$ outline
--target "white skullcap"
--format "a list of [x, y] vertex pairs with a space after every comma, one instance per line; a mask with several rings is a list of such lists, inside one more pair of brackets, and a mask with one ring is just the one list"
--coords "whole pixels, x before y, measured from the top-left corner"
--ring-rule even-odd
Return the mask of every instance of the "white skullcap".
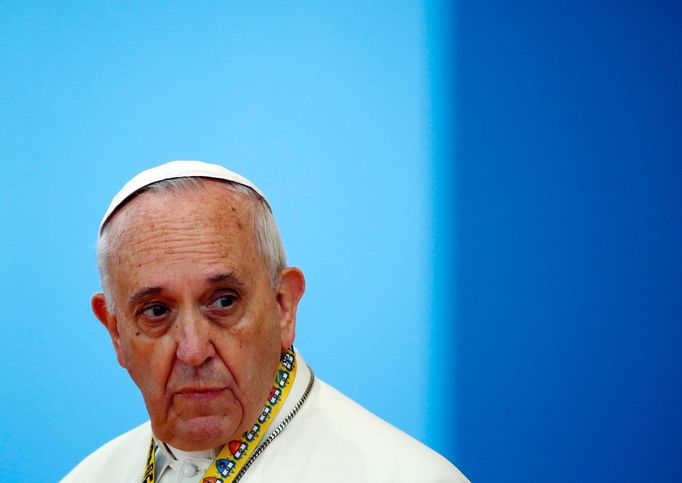
[[202, 177], [226, 180], [246, 186], [254, 190], [269, 204], [264, 194], [252, 182], [240, 175], [221, 166], [197, 161], [172, 161], [141, 172], [127, 182], [124, 186], [113, 198], [100, 224], [99, 231], [100, 236], [105, 224], [117, 208], [140, 189], [153, 183], [168, 179], [184, 177]]

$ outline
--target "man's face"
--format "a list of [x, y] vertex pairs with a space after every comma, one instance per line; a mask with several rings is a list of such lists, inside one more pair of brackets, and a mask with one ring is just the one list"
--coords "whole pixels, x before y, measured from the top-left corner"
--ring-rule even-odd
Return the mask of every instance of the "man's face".
[[143, 395], [156, 436], [177, 448], [190, 451], [217, 447], [250, 427], [262, 409], [272, 385], [281, 351], [293, 343], [296, 305], [303, 291], [303, 277], [297, 269], [285, 269], [280, 287], [272, 289], [268, 268], [258, 250], [253, 230], [249, 201], [213, 181], [204, 181], [203, 188], [187, 193], [145, 193], [130, 201], [110, 223], [108, 235], [115, 242], [108, 266], [115, 313], [107, 311], [101, 293], [93, 296], [93, 310], [110, 332], [120, 364], [126, 368]]

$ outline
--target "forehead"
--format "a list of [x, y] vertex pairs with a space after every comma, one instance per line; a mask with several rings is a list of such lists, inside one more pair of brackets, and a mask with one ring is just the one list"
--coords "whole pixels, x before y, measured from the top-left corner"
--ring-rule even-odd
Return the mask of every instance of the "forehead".
[[106, 230], [109, 247], [109, 262], [115, 265], [125, 261], [134, 261], [139, 265], [145, 263], [152, 264], [182, 262], [195, 259], [207, 262], [212, 258], [216, 261], [227, 256], [245, 258], [251, 261], [254, 257], [253, 249], [256, 245], [255, 234], [253, 227], [253, 201], [240, 193], [233, 192], [220, 181], [202, 180], [196, 188], [171, 190], [167, 192], [144, 192], [124, 205], [110, 222]]

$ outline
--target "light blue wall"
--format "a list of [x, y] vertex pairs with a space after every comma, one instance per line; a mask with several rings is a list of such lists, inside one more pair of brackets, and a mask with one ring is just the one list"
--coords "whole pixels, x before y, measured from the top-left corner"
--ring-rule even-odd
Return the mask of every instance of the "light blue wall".
[[353, 2], [199, 2], [3, 2], [0, 6], [0, 164], [0, 268], [1, 326], [0, 407], [0, 480], [5, 481], [27, 462], [27, 451], [41, 450], [40, 480], [53, 481], [102, 442], [145, 419], [145, 410], [136, 389], [115, 362], [108, 338], [89, 311], [89, 296], [99, 288], [93, 248], [98, 221], [114, 192], [136, 171], [172, 159], [197, 159], [223, 163], [251, 178], [270, 196], [292, 262], [307, 274], [308, 290], [300, 309], [298, 345], [318, 374], [394, 424], [421, 439], [427, 438], [426, 424], [431, 268], [431, 185], [428, 81], [424, 13], [418, 2]]

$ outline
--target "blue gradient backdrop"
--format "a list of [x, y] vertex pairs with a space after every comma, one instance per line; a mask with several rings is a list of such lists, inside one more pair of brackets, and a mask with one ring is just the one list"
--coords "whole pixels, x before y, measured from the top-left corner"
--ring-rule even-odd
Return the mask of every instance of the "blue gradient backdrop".
[[483, 2], [458, 3], [454, 41], [456, 53], [456, 165], [455, 188], [457, 255], [454, 267], [457, 279], [457, 355], [459, 404], [456, 453], [469, 477], [476, 481], [515, 482], [600, 482], [681, 481], [682, 365], [681, 339], [682, 287], [682, 92], [682, 12], [679, 2]]
[[99, 286], [93, 250], [97, 224], [111, 196], [134, 172], [170, 159], [199, 159], [226, 164], [256, 181], [272, 201], [292, 263], [303, 268], [309, 283], [300, 314], [297, 344], [319, 375], [392, 423], [444, 453], [475, 481], [675, 481], [680, 472], [682, 386], [680, 350], [681, 142], [681, 9], [671, 3], [425, 2], [71, 2], [65, 4], [31, 1], [0, 3], [0, 299], [2, 306], [0, 349], [0, 481], [15, 481], [24, 468], [52, 482], [99, 444], [146, 418], [138, 391], [115, 361], [108, 337], [89, 312], [89, 297]]

